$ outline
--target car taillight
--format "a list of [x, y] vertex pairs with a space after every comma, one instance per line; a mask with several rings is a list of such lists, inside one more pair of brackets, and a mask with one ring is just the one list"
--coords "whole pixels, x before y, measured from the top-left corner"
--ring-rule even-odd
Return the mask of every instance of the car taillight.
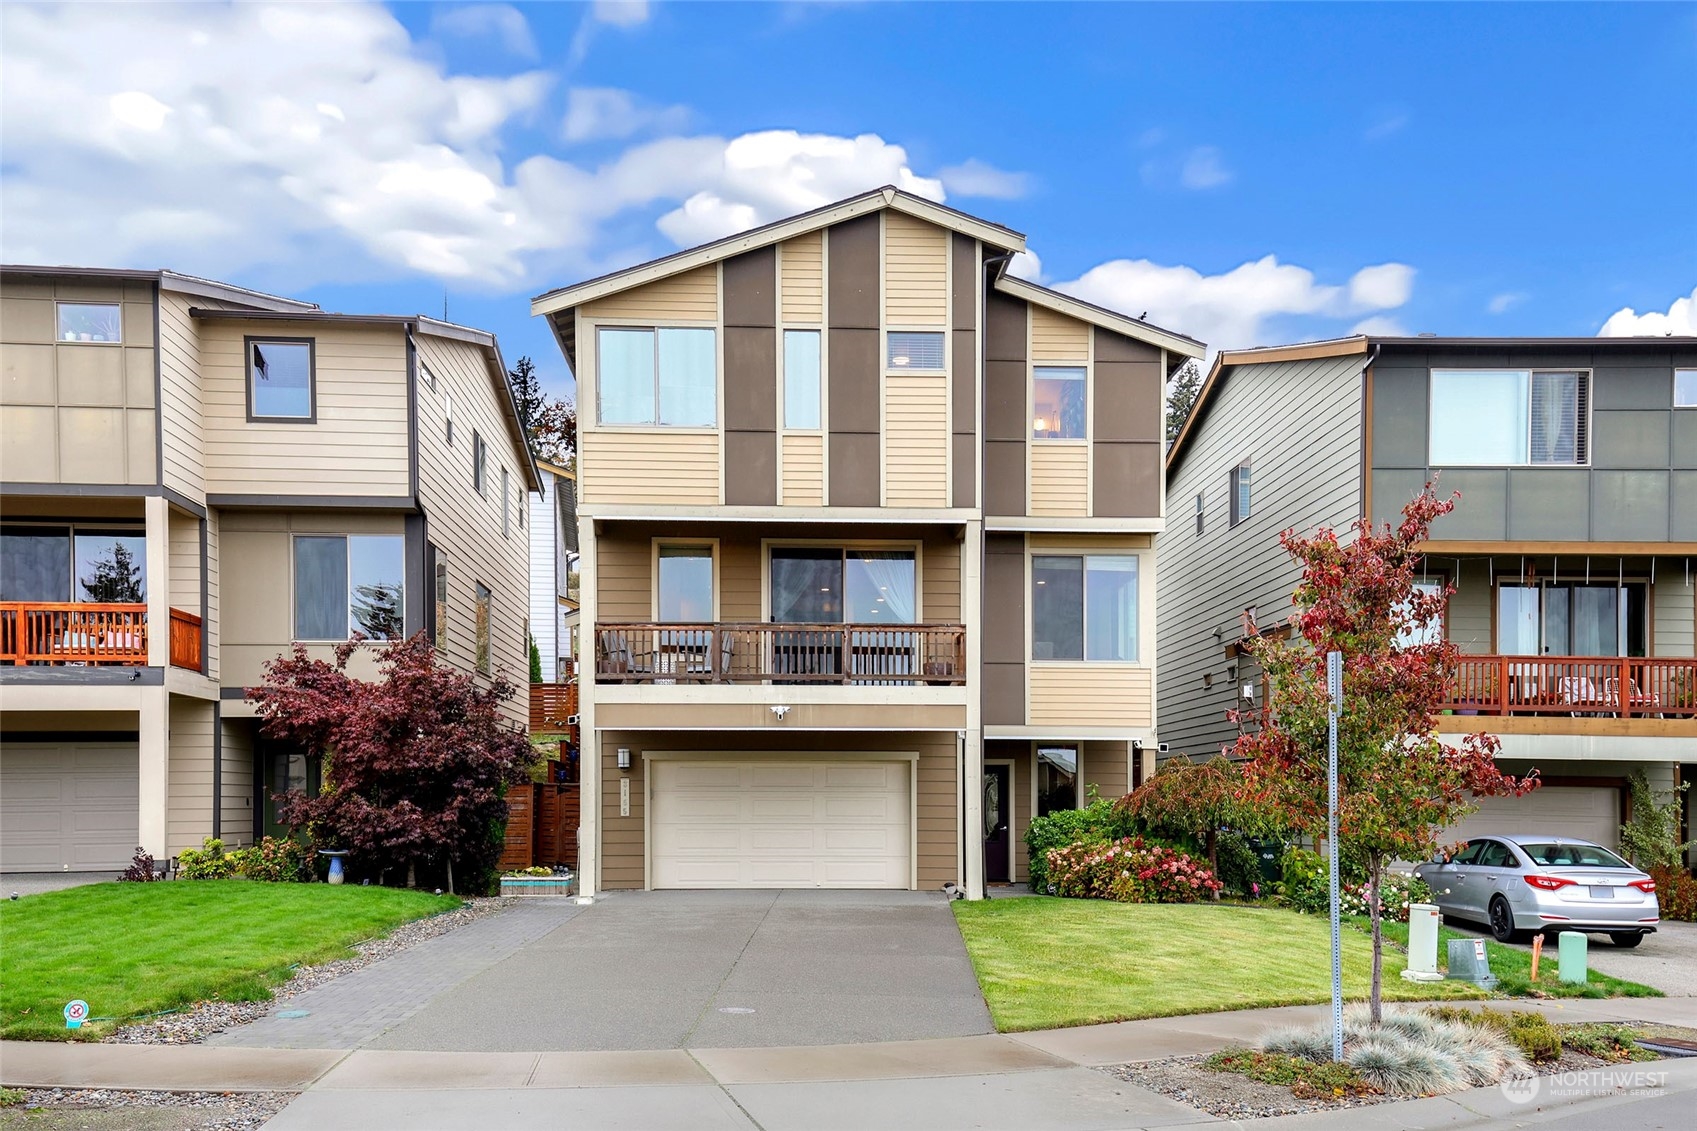
[[1534, 887], [1552, 891], [1568, 886], [1572, 886], [1574, 881], [1564, 878], [1535, 874], [1524, 875], [1525, 882]]
[[1632, 882], [1628, 885], [1645, 893], [1654, 893], [1656, 890], [1656, 882], [1652, 879], [1646, 879]]

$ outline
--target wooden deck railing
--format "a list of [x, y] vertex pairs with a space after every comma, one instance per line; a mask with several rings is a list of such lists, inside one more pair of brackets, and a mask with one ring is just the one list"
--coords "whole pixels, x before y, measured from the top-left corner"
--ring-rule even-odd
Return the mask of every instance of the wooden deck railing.
[[146, 665], [149, 652], [145, 604], [109, 603], [8, 602], [0, 605], [0, 663], [63, 665]]
[[529, 685], [530, 699], [530, 731], [534, 733], [549, 732], [566, 732], [569, 728], [568, 719], [578, 714], [578, 685], [575, 680], [568, 683], [533, 683]]
[[1502, 715], [1562, 715], [1679, 718], [1697, 717], [1697, 658], [1679, 658], [1462, 655], [1453, 674], [1449, 700], [1441, 706], [1460, 714]]
[[202, 638], [203, 626], [201, 617], [175, 608], [170, 608], [169, 661], [170, 665], [198, 672], [202, 670]]
[[965, 628], [959, 624], [833, 624], [601, 622], [595, 628], [596, 681], [601, 683], [802, 684], [912, 684], [957, 685], [965, 682]]

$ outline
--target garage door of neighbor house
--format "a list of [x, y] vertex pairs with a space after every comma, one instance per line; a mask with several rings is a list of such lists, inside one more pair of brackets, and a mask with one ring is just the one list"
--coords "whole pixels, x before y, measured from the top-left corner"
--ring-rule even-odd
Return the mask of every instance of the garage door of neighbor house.
[[1602, 786], [1569, 786], [1551, 785], [1541, 787], [1521, 798], [1482, 798], [1479, 811], [1459, 823], [1445, 839], [1453, 840], [1491, 834], [1549, 834], [1587, 840], [1612, 848], [1618, 844], [1620, 817], [1620, 793], [1618, 789]]
[[912, 874], [909, 766], [905, 763], [871, 762], [674, 761], [656, 760], [651, 763], [650, 823], [651, 883], [656, 888], [909, 888]]
[[138, 746], [133, 742], [27, 743], [0, 743], [0, 871], [122, 870], [129, 863], [138, 842], [139, 782]]

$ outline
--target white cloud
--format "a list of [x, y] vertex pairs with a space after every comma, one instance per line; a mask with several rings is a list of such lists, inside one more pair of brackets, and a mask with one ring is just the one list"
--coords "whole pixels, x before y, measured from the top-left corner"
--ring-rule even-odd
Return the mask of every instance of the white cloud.
[[1379, 141], [1401, 132], [1411, 122], [1411, 115], [1402, 110], [1384, 110], [1364, 132], [1363, 137], [1369, 141]]
[[1673, 300], [1667, 312], [1647, 311], [1640, 316], [1632, 307], [1623, 308], [1610, 316], [1599, 331], [1599, 336], [1613, 337], [1622, 336], [1664, 336], [1671, 335], [1684, 336], [1697, 334], [1697, 287], [1688, 295]]
[[568, 92], [567, 107], [562, 126], [563, 136], [567, 141], [574, 142], [602, 139], [622, 139], [647, 130], [676, 130], [687, 124], [691, 113], [683, 106], [657, 107], [646, 104], [627, 91], [611, 88], [573, 88]]
[[1217, 147], [1203, 146], [1191, 150], [1184, 159], [1179, 178], [1182, 186], [1189, 189], [1198, 190], [1213, 188], [1228, 183], [1234, 175], [1224, 164], [1223, 155]]
[[1487, 312], [1494, 315], [1503, 314], [1524, 302], [1529, 296], [1524, 292], [1504, 292], [1493, 296], [1487, 304]]
[[1385, 337], [1411, 337], [1404, 324], [1392, 316], [1376, 315], [1360, 320], [1349, 329], [1351, 334]]
[[1164, 266], [1145, 260], [1116, 260], [1096, 266], [1075, 280], [1053, 285], [1059, 290], [1106, 307], [1134, 314], [1147, 310], [1149, 322], [1194, 336], [1217, 350], [1267, 344], [1262, 335], [1268, 322], [1278, 317], [1301, 316], [1338, 319], [1403, 305], [1408, 297], [1414, 270], [1398, 263], [1366, 267], [1342, 284], [1320, 284], [1312, 271], [1268, 256], [1216, 275], [1204, 275], [1189, 266]]
[[1007, 268], [1007, 273], [1015, 277], [1042, 284], [1044, 278], [1042, 264], [1039, 255], [1028, 247], [1027, 250], [1015, 254], [1009, 262]]
[[1029, 188], [1029, 174], [1003, 171], [975, 158], [954, 166], [944, 167], [938, 171], [938, 177], [948, 192], [962, 196], [1001, 199], [1016, 199], [1025, 195]]
[[435, 37], [474, 38], [487, 36], [499, 39], [511, 54], [529, 60], [538, 59], [539, 52], [526, 18], [518, 9], [503, 3], [476, 3], [440, 11], [432, 17], [431, 30]]
[[648, 20], [650, 14], [648, 0], [595, 0], [592, 9], [593, 18], [600, 22], [622, 27], [628, 27], [640, 25]]

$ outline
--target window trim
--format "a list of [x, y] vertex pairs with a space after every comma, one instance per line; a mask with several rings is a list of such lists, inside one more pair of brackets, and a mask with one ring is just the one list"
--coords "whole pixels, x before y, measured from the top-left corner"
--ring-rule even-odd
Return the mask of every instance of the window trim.
[[[1252, 461], [1245, 459], [1230, 469], [1228, 473], [1228, 529], [1234, 528], [1251, 518], [1254, 514], [1253, 497], [1254, 479]], [[1244, 488], [1247, 484], [1250, 504], [1245, 508], [1243, 498]]]
[[[1145, 629], [1144, 557], [1148, 550], [1071, 547], [1067, 548], [1033, 547], [1027, 550], [1025, 589], [1027, 603], [1026, 624], [1026, 652], [1028, 664], [1086, 665], [1119, 665], [1148, 666], [1142, 658]], [[1088, 565], [1090, 558], [1129, 558], [1136, 562], [1137, 603], [1133, 627], [1134, 659], [1103, 660], [1089, 658]], [[1073, 558], [1081, 560], [1081, 656], [1077, 658], [1060, 657], [1040, 658], [1035, 656], [1036, 632], [1035, 597], [1035, 559], [1040, 557], [1053, 558]]]
[[[314, 425], [318, 422], [317, 409], [316, 339], [312, 337], [297, 337], [266, 335], [244, 335], [244, 392], [247, 423], [272, 423], [298, 425]], [[261, 416], [255, 414], [253, 392], [253, 347], [259, 343], [304, 344], [308, 346], [309, 369], [308, 374], [309, 416]]]
[[[493, 669], [494, 614], [493, 601], [494, 594], [492, 588], [474, 579], [473, 641], [472, 658], [474, 671], [484, 676], [490, 676]], [[478, 608], [486, 605], [488, 611], [480, 627], [478, 623]]]
[[1697, 367], [1683, 366], [1675, 366], [1673, 371], [1672, 398], [1672, 407], [1676, 410], [1697, 410], [1697, 398], [1683, 404], [1678, 398], [1679, 385], [1679, 374], [1686, 373], [1692, 375], [1693, 387], [1697, 389]]
[[[948, 373], [951, 359], [950, 352], [949, 332], [946, 327], [928, 326], [896, 326], [885, 326], [882, 337], [881, 370], [885, 375], [907, 375], [942, 376]], [[898, 366], [892, 363], [890, 337], [896, 334], [918, 334], [935, 335], [940, 340], [941, 346], [942, 365], [938, 367]]]
[[[593, 430], [640, 430], [663, 429], [680, 432], [717, 433], [721, 431], [724, 402], [724, 332], [720, 323], [696, 320], [682, 320], [666, 322], [600, 320], [589, 323], [594, 347], [594, 403]], [[704, 330], [714, 335], [714, 383], [713, 423], [708, 424], [669, 424], [661, 421], [659, 335], [660, 330]], [[654, 421], [607, 423], [602, 420], [605, 382], [600, 335], [603, 330], [649, 332], [653, 337]], [[780, 353], [779, 361], [781, 378], [782, 357]]]
[[472, 483], [475, 493], [481, 498], [487, 498], [486, 486], [487, 482], [487, 447], [482, 439], [480, 431], [474, 428], [472, 442]]
[[650, 616], [653, 623], [664, 623], [660, 611], [660, 552], [663, 547], [706, 548], [711, 561], [711, 619], [715, 624], [721, 620], [721, 551], [719, 538], [693, 538], [681, 536], [659, 536], [651, 539], [650, 556]]
[[[1090, 366], [1088, 362], [1070, 363], [1045, 362], [1040, 364], [1033, 362], [1029, 368], [1029, 394], [1032, 408], [1030, 438], [1032, 443], [1053, 444], [1088, 444], [1091, 439], [1091, 406], [1092, 396]], [[1041, 436], [1036, 433], [1036, 403], [1035, 390], [1040, 371], [1078, 371], [1080, 383], [1084, 392], [1085, 408], [1082, 434], [1075, 436]], [[1060, 380], [1052, 377], [1046, 380]]]
[[838, 539], [762, 538], [761, 543], [761, 622], [772, 623], [771, 559], [773, 550], [793, 549], [839, 549], [845, 553], [855, 550], [913, 550], [915, 564], [914, 625], [927, 624], [924, 602], [925, 560], [923, 539]]
[[[1557, 366], [1546, 365], [1521, 368], [1502, 366], [1480, 366], [1468, 368], [1433, 366], [1427, 368], [1427, 430], [1425, 456], [1428, 468], [1531, 468], [1535, 469], [1590, 468], [1593, 464], [1594, 415], [1595, 411], [1594, 370], [1591, 366]], [[1433, 462], [1434, 408], [1436, 389], [1436, 375], [1441, 372], [1466, 372], [1524, 374], [1527, 380], [1527, 460], [1520, 462]], [[1584, 401], [1584, 414], [1575, 420], [1582, 440], [1584, 458], [1571, 463], [1550, 463], [1532, 462], [1530, 457], [1531, 411], [1530, 399], [1532, 379], [1539, 373], [1550, 374], [1578, 374], [1581, 379], [1581, 394]]]
[[[89, 300], [81, 299], [59, 299], [54, 300], [54, 345], [91, 346], [125, 346], [124, 304], [122, 301]], [[112, 307], [118, 311], [118, 338], [113, 341], [82, 341], [78, 339], [65, 339], [60, 335], [59, 307], [68, 306], [89, 306]]]
[[[401, 581], [402, 630], [396, 641], [403, 640], [409, 635], [406, 620], [406, 592], [408, 580], [405, 562], [405, 534], [391, 534], [351, 533], [344, 531], [322, 531], [303, 530], [290, 532], [289, 568], [290, 624], [290, 644], [335, 645], [350, 642], [355, 631], [352, 587], [354, 582], [351, 555], [351, 539], [355, 537], [393, 538], [402, 544], [403, 567]], [[296, 569], [296, 541], [302, 538], [340, 538], [343, 543], [347, 582], [349, 589], [345, 596], [347, 635], [340, 640], [332, 638], [308, 638], [298, 636], [298, 595]], [[391, 643], [387, 640], [368, 636], [361, 643], [380, 644]]]

